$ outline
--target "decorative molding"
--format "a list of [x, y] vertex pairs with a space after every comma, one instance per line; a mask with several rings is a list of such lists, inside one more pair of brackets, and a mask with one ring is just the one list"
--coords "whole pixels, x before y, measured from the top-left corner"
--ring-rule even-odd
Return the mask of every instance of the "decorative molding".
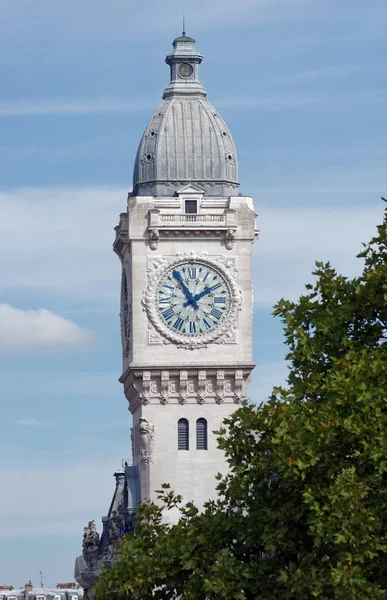
[[243, 381], [243, 371], [241, 370], [236, 370], [235, 373], [234, 397], [234, 399], [236, 403], [240, 403], [244, 400]]
[[152, 250], [156, 250], [158, 248], [159, 238], [160, 237], [159, 230], [154, 228], [150, 228], [149, 231], [149, 243], [150, 247]]
[[148, 344], [157, 345], [163, 344], [164, 340], [160, 334], [156, 331], [151, 323], [149, 323], [148, 326]]
[[118, 226], [115, 227], [116, 236], [115, 240], [113, 244], [113, 249], [116, 254], [122, 259], [125, 253], [125, 251], [129, 243], [128, 234], [128, 217], [127, 213], [120, 213], [120, 220]]
[[225, 235], [225, 246], [227, 250], [231, 250], [233, 248], [235, 239], [235, 231], [232, 229], [228, 229]]
[[162, 371], [161, 374], [160, 396], [160, 402], [164, 405], [168, 403], [170, 391], [169, 378], [169, 372], [167, 371]]
[[225, 375], [223, 370], [218, 370], [216, 376], [216, 386], [215, 399], [218, 404], [222, 403], [224, 402], [225, 394]]
[[199, 404], [203, 404], [205, 402], [207, 393], [206, 380], [206, 371], [201, 369], [198, 373], [197, 395], [197, 400]]
[[247, 365], [243, 368], [228, 369], [200, 368], [196, 369], [184, 368], [180, 370], [139, 370], [130, 369], [119, 379], [124, 385], [124, 391], [129, 403], [129, 408], [133, 415], [141, 405], [147, 405], [153, 403], [165, 405], [168, 403], [177, 404], [196, 403], [200, 404], [213, 402], [219, 404], [224, 402], [240, 404], [245, 399], [245, 395], [253, 365]]
[[[178, 253], [174, 256], [165, 256], [148, 258], [147, 276], [148, 280], [147, 288], [143, 293], [142, 304], [147, 313], [149, 321], [164, 339], [164, 343], [174, 343], [180, 348], [192, 350], [207, 347], [209, 343], [223, 344], [232, 342], [235, 331], [236, 321], [242, 305], [242, 293], [236, 282], [237, 269], [234, 257], [218, 256], [209, 256], [204, 252], [185, 251]], [[227, 315], [215, 330], [196, 338], [179, 334], [170, 330], [161, 320], [156, 309], [156, 291], [160, 280], [166, 271], [174, 267], [190, 261], [210, 266], [218, 271], [224, 278], [229, 288], [231, 300], [230, 309]]]
[[180, 370], [179, 388], [178, 399], [180, 404], [186, 404], [188, 395], [188, 373], [186, 370], [182, 370], [181, 372]]

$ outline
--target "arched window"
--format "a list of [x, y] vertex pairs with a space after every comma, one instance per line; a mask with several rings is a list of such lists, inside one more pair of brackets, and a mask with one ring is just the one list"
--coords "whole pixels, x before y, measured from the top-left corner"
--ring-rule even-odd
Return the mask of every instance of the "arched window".
[[178, 422], [178, 450], [189, 450], [189, 424], [187, 419], [183, 418], [181, 418]]
[[208, 450], [207, 429], [207, 421], [203, 418], [199, 418], [196, 422], [196, 446], [197, 450]]

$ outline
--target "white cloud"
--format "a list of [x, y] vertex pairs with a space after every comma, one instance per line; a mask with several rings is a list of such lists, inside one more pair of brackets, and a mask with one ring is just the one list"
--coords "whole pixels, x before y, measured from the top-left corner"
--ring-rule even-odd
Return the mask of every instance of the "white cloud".
[[126, 209], [127, 190], [115, 187], [93, 188], [28, 188], [0, 194], [0, 269], [1, 273], [0, 292], [17, 291], [23, 294], [27, 291], [61, 296], [65, 303], [69, 298], [86, 300], [89, 307], [96, 306], [99, 300], [117, 301], [120, 281], [120, 262], [111, 249], [119, 213]]
[[55, 425], [55, 421], [39, 420], [35, 418], [25, 418], [17, 421], [16, 422], [17, 424], [21, 426], [32, 427], [40, 427], [51, 426]]
[[71, 321], [44, 309], [32, 310], [20, 310], [6, 304], [0, 304], [0, 350], [22, 350], [58, 348], [87, 345], [92, 340], [92, 334]]
[[315, 261], [330, 261], [333, 267], [345, 276], [352, 277], [360, 273], [363, 262], [355, 257], [362, 249], [362, 242], [366, 242], [376, 233], [376, 225], [382, 221], [382, 204], [377, 200], [373, 205], [361, 205], [351, 204], [346, 207], [327, 205], [272, 209], [266, 206], [259, 207], [257, 223], [260, 233], [260, 238], [254, 246], [254, 298], [257, 309], [274, 305], [281, 297], [295, 299], [305, 292], [304, 285], [311, 281]]

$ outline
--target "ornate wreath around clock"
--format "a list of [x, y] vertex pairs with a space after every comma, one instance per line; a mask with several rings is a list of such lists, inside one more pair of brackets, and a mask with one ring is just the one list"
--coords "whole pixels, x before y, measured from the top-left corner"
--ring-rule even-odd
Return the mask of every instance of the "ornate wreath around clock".
[[231, 332], [241, 306], [241, 293], [232, 274], [219, 261], [204, 254], [182, 253], [174, 257], [154, 259], [154, 268], [148, 271], [148, 287], [145, 293], [143, 302], [150, 320], [154, 326], [163, 336], [180, 345], [192, 347], [201, 347], [213, 341], [220, 342]]

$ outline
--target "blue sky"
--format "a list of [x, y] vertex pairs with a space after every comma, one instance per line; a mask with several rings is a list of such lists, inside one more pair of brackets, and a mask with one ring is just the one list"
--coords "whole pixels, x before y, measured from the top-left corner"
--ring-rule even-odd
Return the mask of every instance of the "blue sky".
[[176, 0], [134, 2], [130, 0], [90, 1], [0, 0], [0, 272], [0, 582], [20, 586], [43, 569], [47, 584], [71, 580], [75, 554], [80, 553], [83, 525], [106, 514], [113, 489], [113, 472], [129, 454], [130, 415], [118, 380], [121, 366], [118, 312], [121, 265], [111, 250], [114, 228], [131, 186], [132, 167], [139, 139], [167, 84], [169, 74], [164, 59], [181, 28], [181, 13], [186, 12], [187, 33], [196, 38], [198, 50], [205, 55], [200, 72], [210, 100], [225, 118], [237, 144], [241, 192], [255, 197], [260, 239], [254, 247], [254, 357], [258, 364], [251, 388], [251, 398], [265, 400], [273, 384], [283, 382], [286, 372], [280, 323], [271, 316], [271, 307], [281, 296], [297, 298], [310, 276], [315, 259], [330, 260], [344, 275], [356, 275], [362, 264], [354, 257], [382, 217], [381, 195], [386, 193], [386, 3], [382, 0], [197, 0], [194, 8]]

